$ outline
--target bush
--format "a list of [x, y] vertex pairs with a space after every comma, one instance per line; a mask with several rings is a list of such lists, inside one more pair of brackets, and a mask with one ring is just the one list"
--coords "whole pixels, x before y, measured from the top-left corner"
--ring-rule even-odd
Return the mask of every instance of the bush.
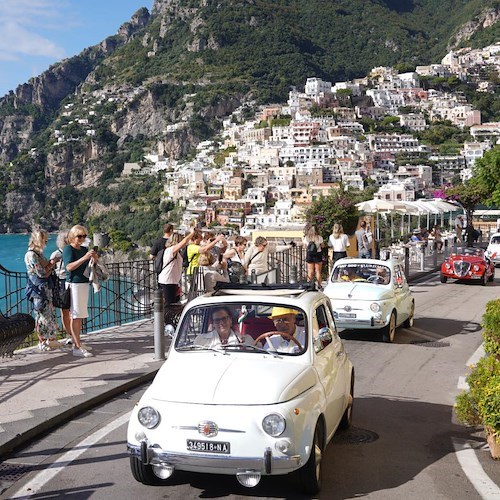
[[482, 425], [485, 429], [486, 433], [495, 437], [496, 441], [500, 444], [500, 299], [488, 302], [483, 319], [483, 343], [486, 355], [472, 369], [466, 380], [469, 386], [469, 390], [457, 395], [455, 408], [458, 419], [468, 425]]

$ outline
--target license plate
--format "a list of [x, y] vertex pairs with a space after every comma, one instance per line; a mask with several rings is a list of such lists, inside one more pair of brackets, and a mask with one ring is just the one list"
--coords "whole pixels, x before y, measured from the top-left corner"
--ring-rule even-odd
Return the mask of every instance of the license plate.
[[354, 313], [339, 313], [339, 317], [348, 318], [356, 318], [356, 314]]
[[230, 443], [228, 442], [207, 441], [195, 440], [187, 439], [187, 451], [204, 452], [211, 453], [230, 454]]

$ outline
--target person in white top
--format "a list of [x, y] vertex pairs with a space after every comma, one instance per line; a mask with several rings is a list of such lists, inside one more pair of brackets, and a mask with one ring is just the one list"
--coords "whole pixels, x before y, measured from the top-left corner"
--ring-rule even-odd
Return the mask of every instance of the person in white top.
[[272, 312], [269, 317], [274, 323], [276, 330], [279, 334], [272, 335], [266, 338], [264, 349], [275, 352], [292, 353], [301, 353], [305, 348], [305, 329], [296, 325], [296, 318], [298, 310], [277, 306], [272, 308]]
[[183, 259], [179, 252], [179, 250], [188, 244], [194, 233], [194, 229], [193, 229], [182, 239], [180, 233], [173, 233], [170, 238], [165, 244], [165, 250], [163, 256], [163, 267], [158, 277], [158, 282], [163, 293], [165, 307], [178, 301], [178, 287], [182, 273], [182, 263]]
[[259, 235], [255, 240], [254, 244], [252, 245], [246, 250], [243, 265], [245, 268], [248, 276], [251, 276], [253, 269], [257, 275], [262, 274], [268, 271], [268, 250], [267, 246], [268, 244], [267, 239]]
[[218, 281], [219, 282], [229, 282], [229, 277], [227, 269], [227, 262], [221, 257], [218, 262], [214, 266], [215, 260], [214, 255], [210, 253], [200, 254], [199, 263], [200, 269], [203, 274], [205, 292], [213, 292]]
[[219, 306], [212, 309], [210, 313], [213, 330], [209, 332], [198, 335], [194, 340], [194, 345], [196, 345], [208, 348], [214, 348], [220, 346], [234, 344], [249, 344], [253, 343], [253, 339], [245, 334], [242, 338], [232, 329], [233, 319], [231, 310], [225, 306]]
[[349, 237], [344, 233], [342, 224], [338, 223], [334, 223], [332, 234], [329, 237], [328, 242], [328, 246], [333, 249], [332, 265], [339, 259], [347, 257], [347, 248], [350, 247]]

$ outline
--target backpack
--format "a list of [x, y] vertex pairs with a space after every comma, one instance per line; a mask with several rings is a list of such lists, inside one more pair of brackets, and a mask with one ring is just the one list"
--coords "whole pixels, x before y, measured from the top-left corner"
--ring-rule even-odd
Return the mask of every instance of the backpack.
[[158, 276], [159, 276], [163, 269], [167, 267], [176, 258], [174, 255], [172, 258], [167, 264], [163, 265], [163, 260], [164, 254], [166, 249], [164, 248], [159, 251], [155, 257], [154, 264], [154, 270]]
[[317, 247], [314, 241], [310, 241], [307, 246], [306, 252], [308, 257], [315, 257], [319, 254], [318, 253]]
[[155, 271], [157, 275], [159, 275], [163, 269], [163, 258], [165, 250], [165, 248], [163, 248], [156, 254], [154, 262], [154, 271]]
[[187, 250], [189, 245], [187, 245], [179, 250], [179, 252], [182, 258], [182, 266], [185, 270], [189, 267], [191, 262], [194, 258], [195, 254], [194, 253], [191, 259], [188, 258], [188, 252]]

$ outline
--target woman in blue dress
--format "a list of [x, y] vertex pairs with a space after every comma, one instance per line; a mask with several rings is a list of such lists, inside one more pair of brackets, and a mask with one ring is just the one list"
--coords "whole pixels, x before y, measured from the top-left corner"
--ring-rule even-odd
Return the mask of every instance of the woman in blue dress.
[[58, 329], [58, 325], [55, 308], [52, 303], [52, 291], [49, 285], [49, 278], [57, 261], [57, 257], [49, 260], [43, 255], [43, 251], [48, 241], [48, 232], [42, 229], [35, 229], [31, 234], [28, 246], [28, 250], [25, 255], [24, 259], [28, 275], [28, 279], [27, 296], [33, 304], [35, 314], [36, 328], [36, 332], [39, 340], [38, 349], [42, 351], [49, 351], [61, 346], [56, 339]]

